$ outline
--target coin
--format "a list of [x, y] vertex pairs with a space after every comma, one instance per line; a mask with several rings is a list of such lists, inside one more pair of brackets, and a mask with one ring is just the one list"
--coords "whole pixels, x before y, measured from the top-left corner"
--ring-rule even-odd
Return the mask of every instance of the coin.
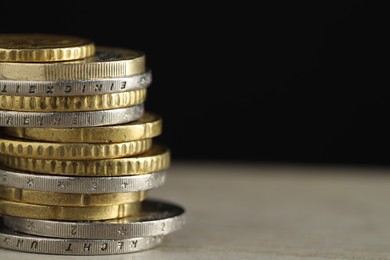
[[150, 70], [147, 72], [127, 77], [113, 78], [90, 79], [84, 80], [69, 80], [65, 81], [61, 80], [45, 81], [30, 81], [0, 80], [0, 95], [32, 96], [41, 96], [45, 97], [50, 96], [76, 96], [95, 95], [126, 92], [134, 90], [147, 88], [152, 83], [152, 74]]
[[102, 255], [119, 254], [135, 252], [150, 249], [157, 246], [162, 243], [163, 238], [162, 236], [152, 237], [130, 238], [126, 238], [118, 240], [103, 240], [81, 239], [71, 239], [49, 238], [33, 236], [14, 232], [1, 226], [0, 231], [0, 248], [23, 252], [47, 254], [64, 255]]
[[146, 200], [142, 202], [142, 209], [137, 217], [130, 217], [119, 219], [103, 221], [81, 222], [75, 222], [55, 221], [3, 216], [3, 221], [4, 225], [16, 231], [28, 234], [47, 237], [69, 238], [82, 239], [115, 239], [132, 238], [148, 236], [156, 236], [165, 235], [176, 231], [182, 228], [185, 223], [185, 218], [184, 209], [180, 206], [165, 202], [153, 200]]
[[107, 125], [117, 124], [130, 122], [138, 119], [143, 115], [144, 109], [143, 104], [124, 108], [104, 110], [81, 112], [31, 112], [9, 111], [0, 110], [0, 126], [15, 127], [38, 127], [42, 128], [49, 127], [67, 128], [76, 127], [85, 127]]
[[0, 34], [0, 61], [13, 62], [44, 62], [65, 61], [82, 59], [91, 56], [95, 53], [95, 45], [91, 40], [79, 37], [63, 35], [28, 34]]
[[74, 128], [38, 128], [8, 127], [2, 128], [3, 132], [10, 136], [32, 140], [36, 140], [54, 142], [90, 143], [111, 143], [124, 142], [142, 139], [151, 138], [160, 135], [162, 130], [162, 121], [161, 117], [153, 113], [145, 112], [141, 118], [135, 121], [126, 124], [96, 127]]
[[14, 187], [22, 189], [26, 189], [52, 192], [69, 193], [99, 194], [106, 193], [118, 193], [140, 191], [148, 190], [159, 187], [164, 184], [166, 177], [166, 171], [154, 172], [146, 174], [140, 175], [113, 177], [72, 177], [52, 175], [37, 174], [17, 171], [10, 169], [0, 168], [0, 185]]
[[28, 96], [0, 95], [0, 109], [5, 110], [33, 112], [70, 112], [91, 111], [115, 109], [138, 105], [145, 102], [146, 96], [146, 89], [140, 89], [127, 92], [85, 96], [60, 96], [56, 97], [52, 96], [48, 97]]
[[15, 139], [0, 136], [0, 155], [5, 155], [19, 157], [38, 159], [48, 159], [71, 160], [92, 160], [114, 158], [118, 158], [136, 155], [143, 153], [150, 149], [152, 145], [152, 138], [119, 143], [96, 144], [80, 143], [63, 143], [43, 142], [29, 141], [21, 139]]
[[22, 203], [55, 206], [70, 206], [74, 207], [97, 206], [106, 206], [138, 202], [143, 201], [146, 197], [146, 191], [138, 192], [117, 193], [101, 194], [77, 194], [65, 193], [49, 192], [30, 190], [26, 190], [13, 187], [0, 186], [0, 199]]
[[42, 142], [31, 141], [20, 139], [9, 138], [0, 136], [0, 155], [5, 155], [19, 157], [38, 159], [48, 159], [71, 160], [92, 160], [114, 158], [118, 158], [136, 155], [143, 153], [150, 149], [152, 145], [152, 138], [119, 143], [96, 144], [80, 143], [64, 143]]
[[125, 77], [139, 74], [145, 72], [145, 57], [143, 53], [133, 50], [103, 47], [98, 47], [94, 56], [84, 59], [75, 61], [48, 63], [22, 63], [0, 62], [0, 80], [42, 81], [73, 80], [85, 80], [105, 78]]
[[75, 176], [81, 176], [85, 177], [90, 176], [115, 176], [147, 174], [148, 173], [165, 170], [170, 166], [170, 152], [167, 147], [159, 144], [153, 144], [151, 148], [146, 152], [137, 156], [113, 159], [91, 160], [49, 160], [33, 159], [0, 155], [0, 163], [5, 166], [13, 169], [39, 173]]
[[140, 211], [140, 203], [138, 202], [124, 204], [104, 206], [73, 207], [69, 206], [54, 206], [31, 204], [9, 201], [0, 199], [0, 214], [3, 215], [39, 219], [73, 221], [96, 220], [103, 220], [127, 217], [130, 216], [136, 216]]

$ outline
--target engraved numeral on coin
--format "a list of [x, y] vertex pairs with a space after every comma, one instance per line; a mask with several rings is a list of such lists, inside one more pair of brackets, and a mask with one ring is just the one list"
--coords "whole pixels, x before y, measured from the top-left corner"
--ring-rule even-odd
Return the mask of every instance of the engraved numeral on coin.
[[164, 232], [165, 232], [165, 227], [166, 225], [163, 221], [161, 231]]
[[2, 182], [7, 183], [8, 180], [6, 175], [3, 175], [1, 178]]
[[71, 235], [77, 235], [77, 226], [71, 226]]
[[123, 90], [126, 86], [126, 83], [128, 82], [122, 82], [121, 90], [122, 88]]
[[124, 242], [120, 241], [117, 243], [117, 248], [118, 250], [122, 250], [123, 248]]

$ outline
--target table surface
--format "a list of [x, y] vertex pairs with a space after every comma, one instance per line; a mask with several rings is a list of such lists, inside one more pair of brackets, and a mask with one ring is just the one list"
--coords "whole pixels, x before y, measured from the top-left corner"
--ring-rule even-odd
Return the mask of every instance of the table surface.
[[[342, 168], [299, 166], [191, 163], [176, 163], [172, 167], [165, 185], [151, 192], [151, 197], [163, 199], [180, 204], [187, 209], [187, 223], [184, 229], [169, 235], [161, 246], [152, 250], [124, 255], [102, 256], [88, 256], [81, 259], [127, 260], [132, 259], [390, 259], [390, 177], [389, 170], [383, 169], [359, 168], [346, 167]], [[12, 259], [19, 260], [80, 259], [80, 257], [42, 255], [0, 250], [0, 260]]]

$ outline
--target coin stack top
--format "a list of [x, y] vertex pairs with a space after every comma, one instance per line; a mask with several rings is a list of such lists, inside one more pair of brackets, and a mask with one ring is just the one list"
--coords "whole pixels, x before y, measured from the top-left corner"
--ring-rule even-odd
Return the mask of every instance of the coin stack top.
[[91, 40], [79, 37], [58, 35], [26, 34], [0, 34], [0, 61], [11, 62], [43, 62], [66, 61], [82, 59], [92, 56], [95, 52], [95, 45]]

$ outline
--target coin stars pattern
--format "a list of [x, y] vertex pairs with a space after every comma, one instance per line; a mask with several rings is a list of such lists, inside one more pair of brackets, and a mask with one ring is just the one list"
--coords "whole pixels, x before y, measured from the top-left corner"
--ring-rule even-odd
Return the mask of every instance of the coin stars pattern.
[[32, 186], [34, 185], [34, 180], [32, 178], [28, 178], [27, 181], [27, 185], [31, 187]]
[[118, 229], [118, 231], [119, 235], [124, 236], [126, 235], [127, 229], [128, 228], [122, 227]]
[[63, 181], [58, 181], [57, 187], [61, 188], [59, 189], [64, 189], [65, 187], [65, 185]]
[[[60, 193], [82, 194], [86, 191], [86, 187], [91, 187], [92, 183], [97, 183], [96, 190], [90, 190], [89, 194], [101, 194], [145, 191], [159, 187], [164, 184], [167, 171], [151, 172], [150, 173], [137, 176], [103, 177], [78, 177], [55, 175], [32, 174], [28, 172], [21, 172], [10, 169], [4, 169], [0, 167], [0, 180], [1, 184], [0, 187], [9, 187], [18, 188], [24, 190], [31, 190]], [[35, 186], [31, 187], [27, 185], [27, 178], [32, 178]], [[124, 190], [122, 185], [123, 183], [129, 183]], [[151, 180], [147, 182], [144, 180]], [[62, 182], [65, 185], [61, 185]]]
[[35, 225], [34, 222], [30, 221], [28, 221], [27, 228], [29, 230], [34, 230], [35, 229]]

